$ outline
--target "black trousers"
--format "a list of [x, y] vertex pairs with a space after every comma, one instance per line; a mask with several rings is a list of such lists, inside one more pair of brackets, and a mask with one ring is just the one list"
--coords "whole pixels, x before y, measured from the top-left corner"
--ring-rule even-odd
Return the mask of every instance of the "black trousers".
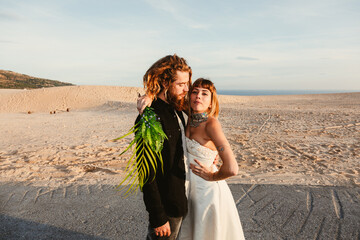
[[161, 237], [156, 236], [153, 228], [149, 226], [148, 229], [148, 233], [146, 239], [147, 240], [175, 240], [177, 239], [180, 228], [182, 221], [182, 217], [176, 218], [169, 217], [169, 222], [171, 231], [171, 235], [169, 237], [165, 236]]

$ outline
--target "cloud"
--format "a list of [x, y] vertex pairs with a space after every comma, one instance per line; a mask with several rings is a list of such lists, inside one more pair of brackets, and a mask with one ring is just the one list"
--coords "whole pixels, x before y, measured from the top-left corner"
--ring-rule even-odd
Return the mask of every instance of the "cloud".
[[189, 28], [194, 29], [208, 29], [209, 25], [207, 24], [199, 23], [193, 20], [193, 16], [187, 16], [186, 13], [191, 13], [191, 9], [190, 9], [180, 1], [157, 0], [156, 0], [146, 0], [147, 3], [153, 8], [169, 13], [172, 17], [173, 19]]
[[239, 56], [235, 59], [247, 61], [257, 61], [261, 59], [251, 57], [247, 57]]
[[0, 38], [0, 44], [17, 44], [18, 42], [6, 40], [1, 40]]
[[18, 15], [10, 12], [6, 12], [2, 11], [0, 13], [0, 21], [16, 21], [21, 19], [22, 18]]

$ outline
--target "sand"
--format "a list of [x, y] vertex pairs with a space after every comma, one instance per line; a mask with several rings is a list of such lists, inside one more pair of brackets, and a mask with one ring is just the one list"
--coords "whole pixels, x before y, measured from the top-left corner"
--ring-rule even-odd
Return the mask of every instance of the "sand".
[[[132, 137], [116, 142], [110, 141], [126, 133], [133, 123], [137, 115], [136, 104], [137, 92], [144, 93], [140, 88], [103, 86], [69, 86], [31, 90], [0, 90], [0, 182], [18, 182], [25, 185], [58, 187], [71, 185], [118, 184], [122, 178], [129, 154], [119, 157], [119, 153], [128, 145]], [[236, 156], [239, 166], [239, 175], [228, 180], [228, 183], [333, 186], [360, 186], [360, 93], [340, 93], [333, 94], [274, 96], [219, 96], [221, 110], [219, 119]]]

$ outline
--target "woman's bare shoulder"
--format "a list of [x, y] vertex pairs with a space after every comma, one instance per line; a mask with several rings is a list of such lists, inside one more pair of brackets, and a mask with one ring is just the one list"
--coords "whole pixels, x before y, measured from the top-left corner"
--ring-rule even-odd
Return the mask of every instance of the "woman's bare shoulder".
[[205, 129], [207, 133], [211, 135], [211, 133], [219, 131], [221, 131], [221, 125], [218, 119], [214, 117], [209, 117], [206, 123]]
[[206, 123], [206, 127], [213, 127], [217, 125], [220, 125], [220, 123], [218, 119], [214, 117], [210, 116], [209, 118], [208, 116], [208, 119]]

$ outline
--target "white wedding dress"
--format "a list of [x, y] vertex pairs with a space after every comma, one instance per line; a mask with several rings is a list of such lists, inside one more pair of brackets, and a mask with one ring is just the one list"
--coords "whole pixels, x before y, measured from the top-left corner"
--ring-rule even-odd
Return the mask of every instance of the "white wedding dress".
[[[219, 181], [207, 181], [193, 173], [189, 168], [189, 163], [197, 164], [193, 161], [196, 159], [207, 166], [213, 166], [213, 161], [218, 153], [208, 148], [201, 145], [196, 141], [186, 137], [186, 141], [188, 157], [186, 167], [186, 182], [189, 212], [183, 221], [179, 237], [180, 240], [232, 240], [245, 239], [238, 213], [232, 194], [225, 180]], [[216, 170], [214, 165], [214, 172]]]

